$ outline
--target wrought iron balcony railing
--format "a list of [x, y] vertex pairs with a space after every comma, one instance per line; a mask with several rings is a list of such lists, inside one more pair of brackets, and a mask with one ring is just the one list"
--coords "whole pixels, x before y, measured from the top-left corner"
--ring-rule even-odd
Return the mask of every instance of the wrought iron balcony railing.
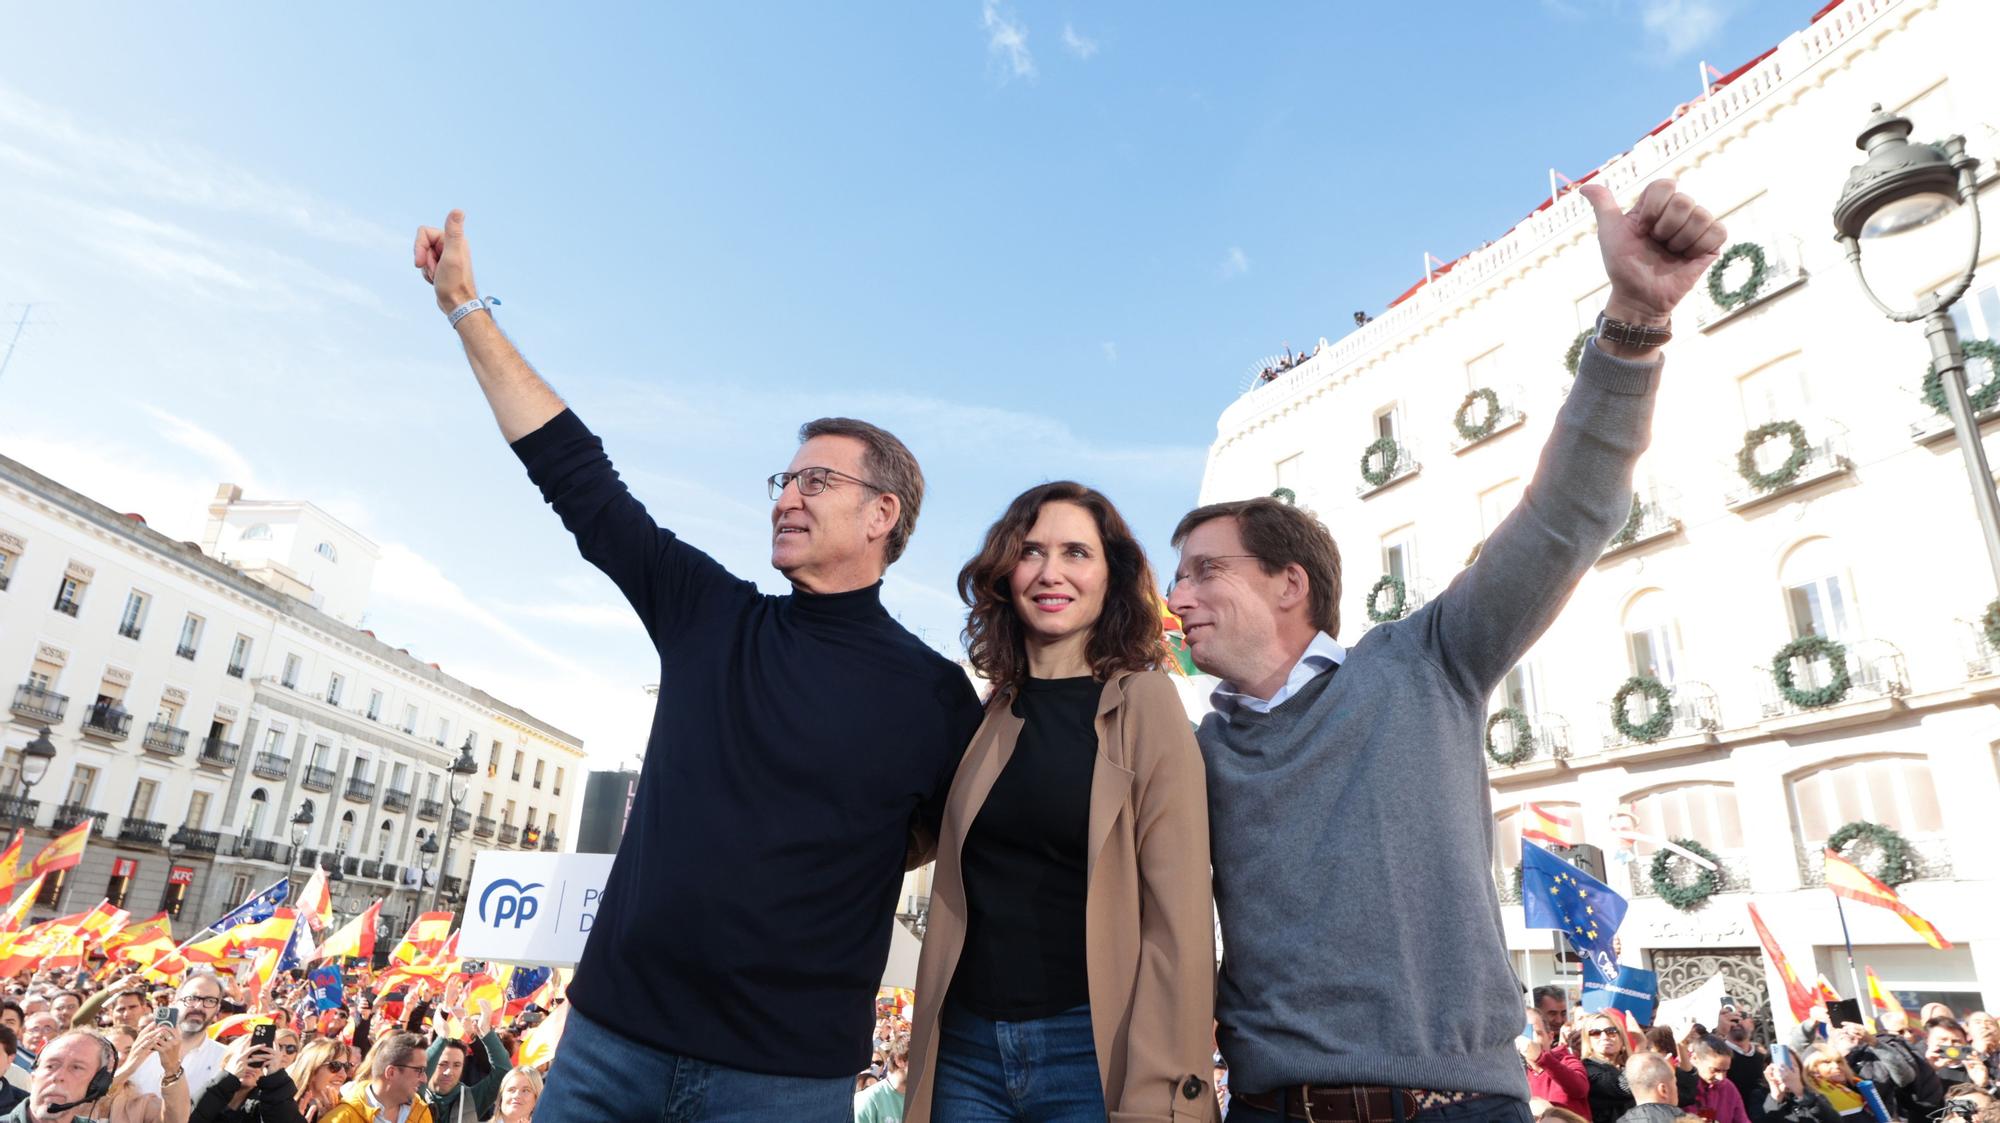
[[166, 839], [168, 827], [165, 822], [131, 818], [126, 818], [121, 825], [119, 842], [137, 845], [160, 846]]
[[145, 750], [162, 756], [177, 757], [184, 755], [187, 749], [188, 731], [163, 722], [153, 722], [146, 725], [142, 740], [142, 746]]
[[27, 720], [56, 724], [63, 720], [69, 697], [30, 682], [17, 687], [10, 709], [12, 713]]
[[238, 761], [240, 754], [240, 744], [222, 740], [217, 737], [210, 736], [203, 739], [197, 763], [223, 768], [233, 767]]
[[323, 793], [332, 791], [336, 780], [336, 775], [333, 769], [309, 765], [304, 771], [301, 781], [302, 786], [309, 790]]
[[520, 828], [513, 824], [502, 823], [498, 829], [498, 838], [502, 845], [517, 845], [520, 839]]
[[95, 838], [103, 835], [108, 816], [106, 812], [90, 808], [86, 803], [66, 802], [59, 806], [52, 820], [51, 829], [59, 832], [70, 829], [87, 819], [92, 822], [91, 835]]
[[409, 791], [391, 787], [383, 793], [383, 804], [386, 810], [401, 812], [408, 810], [411, 802], [411, 795]]
[[498, 825], [495, 819], [485, 816], [478, 816], [474, 823], [474, 834], [479, 837], [490, 838], [494, 836]]
[[416, 814], [419, 819], [427, 821], [437, 821], [442, 815], [443, 807], [440, 801], [433, 799], [418, 800], [416, 806]]
[[132, 720], [131, 714], [115, 706], [94, 704], [86, 710], [81, 729], [85, 735], [109, 741], [123, 741], [128, 738]]
[[258, 752], [253, 760], [252, 771], [259, 777], [274, 780], [283, 780], [289, 776], [292, 762], [288, 755], [266, 752]]
[[345, 798], [351, 801], [365, 804], [372, 803], [376, 790], [375, 782], [350, 777], [346, 785], [344, 793]]
[[40, 801], [12, 795], [0, 796], [0, 824], [23, 827], [32, 826], [39, 814]]
[[[1842, 642], [1849, 687], [1840, 703], [1872, 698], [1900, 698], [1910, 692], [1909, 679], [1904, 656], [1893, 644], [1880, 640], [1850, 639]], [[1811, 712], [1783, 696], [1777, 687], [1769, 663], [1756, 668], [1762, 691], [1761, 716], [1766, 720]], [[1821, 690], [1835, 682], [1836, 672], [1827, 660], [1795, 658], [1791, 664], [1795, 689], [1810, 692]]]
[[[1607, 703], [1606, 731], [1603, 737], [1603, 746], [1609, 750], [1623, 749], [1661, 741], [1717, 732], [1722, 726], [1719, 701], [1715, 691], [1703, 682], [1685, 680], [1669, 685], [1671, 718], [1667, 727], [1659, 736], [1644, 741], [1622, 734], [1612, 721]], [[1627, 700], [1629, 725], [1643, 728], [1653, 719], [1650, 701], [1642, 692], [1636, 692]]]

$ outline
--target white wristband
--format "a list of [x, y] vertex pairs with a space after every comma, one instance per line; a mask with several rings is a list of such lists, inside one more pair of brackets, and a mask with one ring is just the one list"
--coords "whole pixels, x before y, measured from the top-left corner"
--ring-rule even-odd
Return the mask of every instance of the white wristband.
[[497, 306], [502, 302], [497, 298], [489, 297], [485, 298], [477, 298], [460, 305], [447, 314], [449, 326], [454, 327], [466, 316], [476, 311], [486, 310], [491, 314], [491, 306]]

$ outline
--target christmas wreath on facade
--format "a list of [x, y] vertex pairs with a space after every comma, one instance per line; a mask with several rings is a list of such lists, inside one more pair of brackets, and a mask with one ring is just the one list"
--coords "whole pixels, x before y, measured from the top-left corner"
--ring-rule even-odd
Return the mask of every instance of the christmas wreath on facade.
[[1847, 858], [1846, 848], [1859, 840], [1871, 845], [1879, 855], [1873, 876], [1889, 886], [1899, 885], [1914, 878], [1916, 872], [1914, 858], [1907, 840], [1892, 828], [1868, 821], [1855, 821], [1842, 826], [1827, 839], [1825, 847]]
[[[1613, 728], [1622, 736], [1634, 741], [1649, 743], [1661, 739], [1672, 729], [1673, 719], [1671, 691], [1655, 677], [1638, 675], [1627, 680], [1613, 695], [1611, 703]], [[1643, 693], [1651, 703], [1651, 716], [1643, 723], [1633, 723], [1627, 709], [1627, 701], [1633, 693]]]
[[[1462, 401], [1453, 418], [1454, 427], [1462, 438], [1468, 442], [1479, 440], [1491, 435], [1497, 427], [1500, 417], [1500, 403], [1494, 389], [1482, 387], [1469, 392]], [[1485, 402], [1484, 419], [1476, 425], [1470, 421], [1470, 414], [1475, 403]]]
[[[1656, 852], [1650, 867], [1650, 883], [1662, 900], [1675, 909], [1689, 911], [1699, 906], [1721, 889], [1722, 881], [1719, 870], [1701, 867], [1671, 850], [1662, 848]], [[1674, 844], [1711, 862], [1719, 862], [1718, 857], [1699, 843], [1689, 839], [1673, 839]], [[1683, 867], [1695, 869], [1696, 874], [1692, 881], [1682, 883], [1674, 874]]]
[[[1768, 261], [1761, 246], [1751, 242], [1739, 242], [1727, 248], [1712, 266], [1707, 275], [1707, 287], [1710, 298], [1720, 308], [1727, 311], [1751, 300], [1762, 288], [1768, 274]], [[1750, 265], [1750, 272], [1743, 284], [1733, 289], [1725, 289], [1725, 273], [1738, 259], [1747, 259]]]
[[[1962, 343], [1961, 350], [1967, 359], [1985, 359], [1993, 368], [1994, 376], [1977, 389], [1971, 388], [1968, 369], [1967, 386], [1969, 403], [1974, 414], [1982, 413], [2000, 403], [2000, 344], [1985, 340], [1971, 340]], [[1940, 415], [1948, 415], [1949, 411], [1944, 394], [1941, 374], [1934, 365], [1927, 366], [1922, 385], [1922, 400]]]
[[[1767, 493], [1792, 483], [1799, 477], [1810, 455], [1810, 448], [1803, 428], [1797, 421], [1783, 420], [1770, 422], [1748, 431], [1737, 458], [1737, 468], [1740, 476], [1757, 491]], [[1780, 434], [1789, 438], [1792, 451], [1781, 465], [1769, 473], [1759, 471], [1755, 454], [1765, 442]]]
[[1996, 599], [1987, 608], [1982, 618], [1982, 628], [1987, 641], [1996, 651], [2000, 651], [2000, 599]]
[[[1368, 618], [1374, 623], [1385, 623], [1401, 619], [1407, 611], [1407, 588], [1403, 580], [1393, 575], [1385, 575], [1372, 587], [1368, 596], [1366, 608]], [[1378, 609], [1378, 605], [1385, 590], [1393, 595], [1387, 610]]]
[[[1820, 635], [1807, 635], [1785, 645], [1776, 652], [1771, 663], [1771, 674], [1780, 694], [1788, 703], [1803, 709], [1817, 708], [1836, 704], [1846, 697], [1852, 684], [1844, 645]], [[1827, 660], [1832, 672], [1831, 682], [1815, 689], [1800, 689], [1795, 682], [1792, 665], [1794, 658], [1820, 658]]]
[[[1493, 713], [1486, 723], [1485, 750], [1494, 763], [1503, 766], [1513, 766], [1523, 763], [1531, 757], [1535, 746], [1527, 714], [1519, 707], [1510, 706]], [[1496, 743], [1494, 730], [1503, 722], [1512, 727], [1511, 750], [1502, 752]]]
[[[1400, 459], [1401, 450], [1394, 437], [1382, 437], [1370, 444], [1366, 449], [1361, 460], [1361, 475], [1370, 486], [1379, 487], [1387, 483], [1393, 477]], [[1380, 467], [1371, 467], [1371, 462], [1376, 460], [1379, 454]]]
[[1573, 377], [1578, 373], [1581, 357], [1585, 344], [1595, 332], [1594, 326], [1579, 333], [1575, 338], [1565, 354], [1564, 365], [1569, 374]]
[[1293, 489], [1281, 486], [1275, 489], [1270, 493], [1270, 497], [1278, 500], [1287, 505], [1296, 505], [1297, 498]]

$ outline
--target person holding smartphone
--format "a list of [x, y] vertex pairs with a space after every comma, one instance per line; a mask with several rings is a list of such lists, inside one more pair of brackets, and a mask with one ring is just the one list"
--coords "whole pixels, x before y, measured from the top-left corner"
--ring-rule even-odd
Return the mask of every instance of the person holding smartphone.
[[297, 1103], [298, 1093], [280, 1052], [281, 1038], [289, 1038], [295, 1056], [298, 1037], [289, 1031], [280, 1031], [274, 1023], [259, 1025], [228, 1048], [222, 1072], [194, 1106], [188, 1123], [304, 1123]]
[[1925, 1055], [1943, 1086], [1947, 1089], [1962, 1084], [1969, 1084], [1991, 1093], [1998, 1082], [1983, 1056], [1971, 1046], [1965, 1028], [1952, 1017], [1933, 1017], [1925, 1023]]
[[1769, 1123], [1841, 1123], [1842, 1116], [1825, 1096], [1807, 1087], [1798, 1053], [1781, 1044], [1774, 1048], [1770, 1063], [1761, 1074], [1769, 1090], [1762, 1103], [1763, 1118]]

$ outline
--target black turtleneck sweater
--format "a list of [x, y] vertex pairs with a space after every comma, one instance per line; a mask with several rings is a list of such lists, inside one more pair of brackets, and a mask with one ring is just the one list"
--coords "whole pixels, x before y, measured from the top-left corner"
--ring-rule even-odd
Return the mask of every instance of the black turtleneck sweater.
[[934, 833], [953, 774], [982, 713], [966, 675], [888, 616], [876, 586], [841, 594], [768, 596], [656, 523], [618, 478], [598, 439], [567, 410], [512, 446], [589, 561], [605, 572], [633, 605], [660, 655], [660, 690], [643, 771], [625, 833], [569, 996], [580, 1013], [620, 1034], [659, 1049], [745, 1070], [794, 1076], [849, 1077], [869, 1063], [874, 999], [886, 961], [909, 828], [919, 819]]

